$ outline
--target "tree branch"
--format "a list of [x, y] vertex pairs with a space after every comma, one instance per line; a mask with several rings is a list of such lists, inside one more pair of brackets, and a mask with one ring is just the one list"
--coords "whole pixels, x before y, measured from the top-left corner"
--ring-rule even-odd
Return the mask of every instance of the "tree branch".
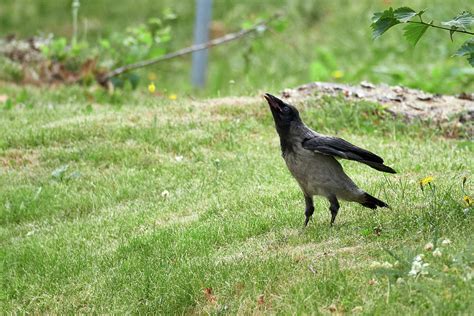
[[209, 41], [205, 43], [199, 44], [184, 48], [174, 52], [155, 58], [134, 63], [117, 68], [101, 76], [97, 79], [100, 84], [106, 85], [110, 78], [117, 76], [126, 72], [152, 65], [163, 61], [182, 56], [198, 51], [206, 49], [232, 41], [236, 40], [255, 32], [262, 28], [267, 26], [270, 22], [280, 17], [280, 14], [274, 14], [271, 18], [256, 24], [250, 28], [236, 32], [227, 34], [221, 37]]
[[453, 30], [450, 28], [443, 27], [421, 21], [422, 22], [414, 21], [407, 21], [407, 23], [411, 23], [427, 25], [431, 27], [445, 30], [452, 31], [456, 32], [461, 33], [472, 35], [474, 35], [474, 33], [472, 32], [467, 31], [463, 30], [458, 30], [460, 29]]

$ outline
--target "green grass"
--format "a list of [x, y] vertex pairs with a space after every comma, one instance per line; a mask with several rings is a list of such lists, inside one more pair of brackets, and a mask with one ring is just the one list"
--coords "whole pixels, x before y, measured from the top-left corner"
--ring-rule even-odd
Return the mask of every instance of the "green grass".
[[[287, 28], [282, 32], [269, 31], [262, 36], [247, 38], [212, 49], [210, 53], [208, 84], [200, 94], [208, 96], [253, 94], [256, 89], [278, 90], [317, 80], [357, 83], [363, 80], [415, 87], [437, 93], [457, 93], [474, 90], [474, 73], [465, 58], [451, 56], [468, 37], [456, 34], [452, 43], [447, 32], [429, 29], [415, 49], [405, 41], [401, 26], [375, 41], [371, 39], [370, 18], [374, 12], [393, 7], [409, 5], [417, 10], [428, 9], [425, 20], [447, 21], [462, 11], [472, 9], [472, 0], [452, 0], [380, 1], [362, 0], [358, 1], [334, 0], [311, 1], [303, 0], [283, 0], [273, 1], [233, 0], [235, 1], [213, 1], [213, 36], [238, 30], [244, 22], [252, 22], [281, 11], [286, 15]], [[172, 40], [168, 48], [169, 52], [192, 44], [194, 17], [194, 2], [167, 0], [135, 0], [132, 6], [128, 1], [101, 0], [97, 1], [82, 1], [79, 13], [79, 39], [93, 42], [100, 38], [108, 38], [113, 32], [122, 32], [128, 27], [143, 23], [149, 18], [159, 16], [164, 8], [170, 8], [178, 14], [178, 19], [172, 26]], [[4, 34], [12, 33], [24, 38], [34, 35], [52, 33], [70, 38], [72, 33], [70, 1], [42, 0], [3, 0], [0, 5], [0, 28]], [[191, 57], [187, 56], [151, 67], [142, 72], [141, 89], [145, 89], [150, 72], [155, 74], [157, 91], [182, 95], [190, 92], [195, 93], [190, 85]], [[336, 71], [343, 76], [334, 77]]]
[[[1, 313], [213, 313], [318, 313], [361, 311], [367, 314], [466, 314], [474, 309], [472, 210], [463, 203], [463, 195], [470, 194], [474, 146], [470, 140], [443, 138], [443, 131], [424, 123], [407, 125], [389, 117], [381, 117], [377, 106], [365, 103], [344, 103], [341, 99], [310, 100], [300, 105], [303, 119], [312, 127], [324, 133], [336, 134], [377, 153], [400, 172], [396, 175], [385, 175], [353, 162], [342, 161], [348, 173], [362, 188], [388, 202], [392, 209], [369, 210], [355, 204], [343, 203], [334, 227], [330, 229], [328, 203], [317, 198], [314, 220], [303, 231], [304, 203], [299, 188], [288, 172], [280, 156], [278, 141], [267, 106], [259, 99], [231, 99], [193, 101], [183, 98], [172, 101], [135, 93], [110, 96], [77, 88], [38, 90], [4, 86], [0, 92], [20, 101], [11, 108], [0, 109], [0, 179]], [[408, 276], [413, 258], [421, 252], [430, 264], [428, 274], [414, 278]], [[422, 247], [430, 241], [442, 248], [443, 257], [435, 257]], [[432, 189], [420, 190], [418, 180], [429, 175], [435, 177]], [[391, 263], [393, 268], [374, 267], [374, 261]], [[469, 177], [463, 193], [461, 185], [463, 176]], [[439, 246], [448, 237], [452, 245]]]

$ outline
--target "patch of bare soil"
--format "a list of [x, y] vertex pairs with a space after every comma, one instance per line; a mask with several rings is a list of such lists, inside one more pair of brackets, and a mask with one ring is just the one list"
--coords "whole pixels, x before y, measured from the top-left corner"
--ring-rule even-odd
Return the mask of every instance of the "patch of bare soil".
[[36, 166], [39, 164], [39, 152], [34, 150], [28, 150], [10, 149], [0, 154], [0, 168], [11, 169], [17, 169], [19, 168]]
[[286, 89], [281, 92], [281, 97], [291, 102], [297, 102], [309, 98], [320, 98], [324, 96], [343, 96], [346, 100], [357, 101], [363, 100], [378, 103], [385, 106], [385, 110], [395, 115], [404, 117], [410, 120], [415, 118], [437, 122], [443, 122], [455, 118], [462, 124], [472, 124], [474, 120], [474, 93], [464, 93], [457, 95], [450, 95], [432, 94], [421, 91], [400, 86], [389, 86], [385, 84], [376, 85], [366, 82], [362, 82], [358, 85], [352, 85], [322, 82], [314, 82], [291, 89]]

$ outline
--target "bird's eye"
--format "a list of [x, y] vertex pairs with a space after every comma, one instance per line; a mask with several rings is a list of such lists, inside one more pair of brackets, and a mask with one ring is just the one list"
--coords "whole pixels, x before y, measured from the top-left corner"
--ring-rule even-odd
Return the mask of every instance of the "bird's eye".
[[286, 105], [283, 109], [284, 114], [285, 113], [289, 113], [290, 112], [290, 108], [287, 106]]

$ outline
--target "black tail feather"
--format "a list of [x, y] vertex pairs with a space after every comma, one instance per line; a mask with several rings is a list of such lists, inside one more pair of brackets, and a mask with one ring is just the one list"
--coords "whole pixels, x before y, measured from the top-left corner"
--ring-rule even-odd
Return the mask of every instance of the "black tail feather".
[[372, 161], [362, 160], [359, 162], [361, 162], [377, 170], [384, 172], [396, 174], [396, 171], [390, 167], [387, 166], [382, 163], [374, 162]]
[[389, 207], [386, 203], [374, 197], [367, 193], [365, 193], [362, 198], [362, 202], [359, 203], [362, 205], [368, 208], [375, 209], [378, 207]]

